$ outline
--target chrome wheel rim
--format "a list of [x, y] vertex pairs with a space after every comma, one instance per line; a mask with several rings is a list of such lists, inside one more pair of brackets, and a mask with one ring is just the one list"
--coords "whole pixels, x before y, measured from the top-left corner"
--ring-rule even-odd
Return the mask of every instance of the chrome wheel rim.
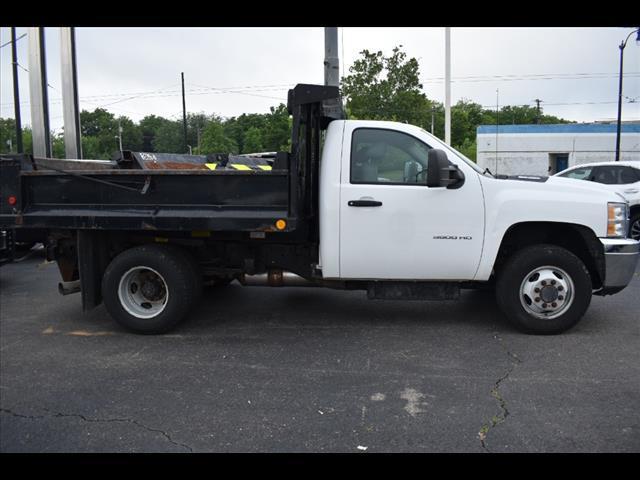
[[118, 294], [119, 300], [123, 308], [130, 314], [138, 318], [145, 319], [153, 318], [161, 313], [166, 306], [169, 296], [169, 291], [165, 280], [157, 271], [151, 268], [143, 266], [136, 266], [127, 271], [121, 278], [118, 289]]
[[527, 313], [537, 318], [550, 320], [558, 317], [565, 313], [573, 303], [574, 295], [574, 284], [570, 276], [563, 270], [554, 266], [543, 266], [533, 270], [526, 275], [520, 285], [519, 294], [521, 304]]
[[630, 230], [630, 237], [635, 240], [640, 240], [640, 219], [638, 219], [632, 223]]

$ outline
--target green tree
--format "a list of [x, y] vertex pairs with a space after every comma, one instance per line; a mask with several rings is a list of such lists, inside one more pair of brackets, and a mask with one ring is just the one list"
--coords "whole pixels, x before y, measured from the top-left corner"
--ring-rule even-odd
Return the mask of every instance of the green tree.
[[[119, 147], [117, 138], [118, 134], [118, 128], [116, 119], [114, 115], [106, 110], [101, 108], [97, 108], [91, 112], [84, 110], [81, 111], [80, 116], [81, 129], [83, 148], [83, 157], [89, 159], [110, 159], [114, 152], [118, 151]], [[85, 138], [92, 138], [95, 140], [86, 141]]]
[[184, 137], [182, 121], [173, 121], [165, 119], [161, 119], [163, 120], [156, 131], [152, 144], [154, 152], [167, 153], [185, 153], [184, 144]]
[[106, 158], [102, 155], [101, 151], [100, 142], [99, 138], [94, 136], [84, 136], [81, 138], [83, 157], [87, 159], [109, 159], [110, 157]]
[[66, 158], [66, 155], [64, 141], [64, 137], [63, 133], [56, 133], [58, 134], [52, 132], [51, 135], [52, 152], [51, 155], [54, 158], [58, 158], [62, 159]]
[[125, 116], [121, 116], [116, 121], [122, 128], [122, 144], [123, 150], [140, 151], [143, 149], [143, 137], [142, 130], [139, 125], [136, 125], [132, 120]]
[[202, 135], [200, 152], [201, 154], [218, 153], [239, 153], [238, 146], [234, 140], [226, 135], [222, 122], [218, 118], [208, 124]]
[[28, 154], [32, 154], [33, 152], [33, 145], [32, 130], [28, 127], [23, 127], [22, 131], [23, 141], [23, 145], [24, 153]]
[[196, 154], [200, 136], [211, 120], [216, 116], [212, 115], [208, 115], [203, 112], [198, 113], [187, 113], [187, 145], [192, 147], [193, 154]]
[[476, 128], [482, 120], [483, 116], [483, 111], [482, 106], [467, 99], [462, 99], [455, 104], [451, 109], [451, 142], [455, 149], [470, 141], [475, 141], [476, 133]]
[[155, 138], [159, 129], [167, 120], [162, 117], [154, 115], [147, 115], [139, 122], [142, 138], [142, 151], [147, 152], [155, 152], [154, 143]]
[[102, 108], [97, 108], [93, 111], [82, 110], [80, 114], [81, 130], [82, 135], [87, 136], [98, 137], [106, 135], [111, 135], [112, 137], [117, 134], [117, 125], [115, 117], [113, 114]]
[[238, 117], [233, 117], [227, 120], [223, 123], [224, 127], [225, 135], [234, 141], [237, 146], [240, 153], [252, 153], [257, 151], [245, 146], [246, 136], [251, 129], [256, 129], [260, 132], [261, 142], [267, 127], [267, 115], [263, 114], [243, 114]]
[[292, 123], [286, 105], [280, 103], [279, 107], [270, 107], [270, 114], [266, 115], [266, 124], [265, 129], [262, 134], [263, 144], [265, 151], [288, 151], [290, 147]]
[[416, 125], [423, 126], [427, 125], [427, 116], [430, 120], [430, 105], [426, 96], [422, 91], [422, 85], [419, 81], [419, 62], [414, 58], [407, 59], [407, 55], [403, 52], [400, 46], [394, 48], [391, 56], [385, 57], [381, 51], [373, 53], [368, 50], [360, 52], [361, 58], [357, 59], [349, 69], [350, 74], [342, 78], [341, 85], [341, 91], [346, 100], [346, 107], [356, 118], [406, 122]]
[[252, 153], [259, 152], [263, 151], [262, 140], [262, 134], [261, 130], [255, 127], [251, 127], [245, 134], [243, 150], [242, 153]]
[[466, 138], [463, 143], [456, 148], [459, 152], [475, 162], [477, 159], [477, 149], [476, 138], [470, 139], [472, 138]]
[[11, 153], [17, 151], [17, 145], [16, 128], [15, 119], [11, 118], [0, 118], [0, 153]]

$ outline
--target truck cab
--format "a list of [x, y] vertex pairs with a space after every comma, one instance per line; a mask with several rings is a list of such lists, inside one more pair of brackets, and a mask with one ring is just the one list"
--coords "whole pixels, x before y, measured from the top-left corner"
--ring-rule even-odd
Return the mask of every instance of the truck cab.
[[[571, 182], [558, 178], [520, 177], [498, 179], [437, 138], [419, 127], [395, 122], [341, 120], [329, 124], [321, 165], [320, 188], [320, 252], [323, 274], [327, 278], [389, 278], [413, 280], [428, 278], [442, 280], [488, 280], [501, 243], [508, 231], [518, 225], [533, 223], [586, 228], [593, 237], [608, 243], [607, 238], [623, 238], [623, 231], [608, 232], [610, 203], [626, 210], [624, 198], [596, 185]], [[429, 153], [437, 149], [446, 160], [438, 168], [455, 169], [459, 179], [448, 185], [428, 185]]]

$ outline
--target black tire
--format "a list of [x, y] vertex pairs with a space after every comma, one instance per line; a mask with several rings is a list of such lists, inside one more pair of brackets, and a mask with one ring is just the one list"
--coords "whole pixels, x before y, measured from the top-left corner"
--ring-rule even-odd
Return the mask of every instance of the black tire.
[[[523, 248], [508, 259], [498, 275], [496, 289], [496, 296], [498, 305], [511, 323], [518, 329], [527, 333], [540, 334], [556, 334], [567, 330], [574, 326], [582, 318], [590, 303], [592, 295], [592, 285], [589, 273], [583, 262], [571, 252], [563, 248], [552, 245], [542, 244]], [[561, 314], [555, 318], [539, 318], [524, 307], [523, 303], [531, 304], [525, 295], [521, 301], [521, 288], [529, 273], [544, 266], [559, 268], [565, 272], [573, 283], [572, 301]]]
[[[137, 333], [146, 334], [155, 334], [166, 333], [175, 327], [188, 313], [198, 297], [196, 277], [193, 271], [193, 265], [187, 255], [175, 247], [151, 244], [132, 248], [121, 253], [113, 259], [106, 269], [102, 280], [102, 294], [105, 305], [112, 317], [122, 326]], [[137, 267], [155, 270], [162, 278], [167, 295], [163, 309], [150, 318], [140, 318], [129, 311], [120, 299], [119, 290], [121, 281], [126, 274]]]
[[637, 212], [633, 215], [632, 215], [630, 220], [628, 237], [636, 240], [640, 240], [640, 236], [638, 236], [638, 232], [640, 232], [640, 212]]

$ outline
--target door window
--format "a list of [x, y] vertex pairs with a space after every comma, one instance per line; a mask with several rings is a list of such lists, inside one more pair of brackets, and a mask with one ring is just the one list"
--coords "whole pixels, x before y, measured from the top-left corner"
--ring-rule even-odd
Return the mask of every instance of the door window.
[[634, 183], [639, 180], [638, 173], [640, 173], [640, 170], [635, 170], [630, 167], [619, 167], [621, 171], [620, 170], [619, 184], [627, 184]]
[[603, 166], [598, 168], [595, 177], [595, 181], [599, 183], [611, 185], [628, 184], [636, 182], [637, 178], [631, 167], [619, 166]]
[[431, 147], [414, 137], [405, 133], [386, 129], [361, 128], [355, 130], [352, 137], [350, 182], [354, 184], [393, 184], [397, 185], [412, 184], [424, 184], [426, 179], [427, 161], [427, 152]]

